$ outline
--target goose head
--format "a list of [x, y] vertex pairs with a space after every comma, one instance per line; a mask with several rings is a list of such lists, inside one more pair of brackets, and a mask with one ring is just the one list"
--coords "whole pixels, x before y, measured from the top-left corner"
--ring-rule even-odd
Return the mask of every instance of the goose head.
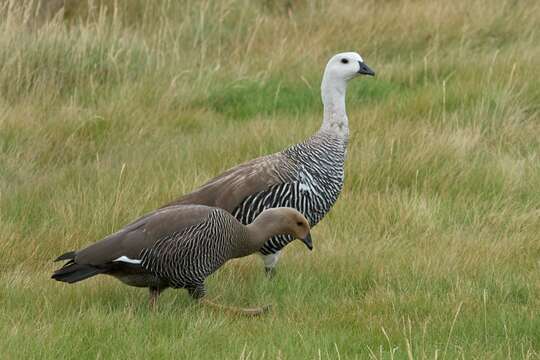
[[345, 52], [334, 55], [328, 62], [325, 71], [325, 77], [331, 78], [337, 80], [343, 80], [348, 81], [361, 75], [375, 76], [375, 72], [367, 65], [359, 54], [355, 52]]

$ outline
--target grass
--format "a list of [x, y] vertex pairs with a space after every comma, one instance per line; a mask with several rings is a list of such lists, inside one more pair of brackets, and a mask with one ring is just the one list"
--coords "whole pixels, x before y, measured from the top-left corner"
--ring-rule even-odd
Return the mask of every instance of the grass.
[[[454, 359], [531, 359], [540, 358], [540, 118], [540, 73], [539, 4], [534, 1], [333, 1], [128, 1], [68, 1], [65, 16], [37, 25], [28, 2], [0, 1], [0, 324], [2, 358], [207, 358]], [[357, 49], [377, 74], [376, 78], [355, 80], [349, 86], [348, 107], [351, 131], [344, 192], [332, 212], [314, 230], [315, 251], [309, 254], [297, 243], [286, 248], [275, 279], [266, 280], [257, 256], [231, 262], [208, 280], [209, 296], [232, 305], [274, 304], [273, 312], [260, 319], [239, 318], [205, 309], [191, 302], [184, 291], [166, 291], [156, 314], [148, 311], [146, 293], [102, 276], [70, 287], [49, 280], [55, 256], [95, 241], [134, 218], [186, 192], [233, 165], [302, 140], [317, 130], [322, 116], [318, 89], [323, 67], [333, 52]]]

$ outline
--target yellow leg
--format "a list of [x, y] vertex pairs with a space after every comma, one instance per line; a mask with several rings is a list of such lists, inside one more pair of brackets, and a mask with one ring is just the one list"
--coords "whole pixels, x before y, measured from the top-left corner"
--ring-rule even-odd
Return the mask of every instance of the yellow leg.
[[212, 308], [231, 313], [236, 314], [248, 316], [259, 316], [269, 311], [271, 307], [270, 303], [261, 307], [249, 308], [243, 308], [237, 307], [218, 304], [210, 300], [206, 299], [201, 299], [198, 301], [202, 304], [212, 307]]
[[156, 311], [157, 309], [157, 300], [161, 291], [160, 289], [156, 288], [150, 288], [149, 291], [149, 306], [152, 311]]

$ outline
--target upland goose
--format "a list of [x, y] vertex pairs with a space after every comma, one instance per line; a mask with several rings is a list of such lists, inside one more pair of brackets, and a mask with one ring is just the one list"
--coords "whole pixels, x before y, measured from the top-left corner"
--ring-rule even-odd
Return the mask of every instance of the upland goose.
[[[374, 76], [374, 72], [365, 64], [361, 56], [353, 51], [334, 55], [329, 61], [325, 69], [322, 81], [321, 90], [324, 112], [322, 125], [316, 133], [305, 141], [290, 147], [278, 153], [261, 157], [235, 167], [208, 182], [198, 189], [166, 205], [181, 204], [198, 204], [222, 208], [231, 213], [243, 224], [248, 224], [265, 209], [284, 206], [293, 207], [305, 215], [313, 228], [328, 212], [336, 201], [342, 189], [344, 178], [344, 166], [349, 129], [345, 105], [347, 82], [360, 75], [369, 75]], [[266, 271], [271, 274], [277, 263], [280, 250], [294, 238], [287, 235], [279, 235], [271, 238], [260, 250], [264, 260]]]
[[[148, 287], [150, 291], [150, 303], [154, 306], [161, 291], [169, 287], [187, 289], [192, 298], [201, 299], [206, 293], [204, 280], [229, 260], [249, 255], [258, 251], [271, 236], [286, 235], [300, 239], [312, 250], [309, 222], [296, 209], [280, 207], [264, 211], [249, 225], [243, 225], [229, 213], [222, 209], [198, 205], [178, 205], [157, 210], [139, 219], [100, 241], [78, 251], [67, 252], [54, 261], [69, 260], [64, 266], [53, 273], [52, 279], [68, 283], [74, 283], [99, 274], [112, 275], [127, 285], [139, 287]], [[265, 309], [241, 309], [228, 307], [245, 313], [260, 314]]]

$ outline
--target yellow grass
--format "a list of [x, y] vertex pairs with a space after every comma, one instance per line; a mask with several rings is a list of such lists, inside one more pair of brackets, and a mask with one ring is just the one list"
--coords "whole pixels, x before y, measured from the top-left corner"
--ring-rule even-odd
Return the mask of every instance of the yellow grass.
[[[3, 358], [281, 358], [533, 359], [540, 357], [540, 120], [538, 115], [540, 100], [540, 4], [536, 1], [253, 1], [68, 1], [65, 13], [48, 20], [30, 1], [0, 1], [0, 347]], [[233, 165], [278, 150], [310, 136], [321, 123], [319, 84], [325, 62], [333, 53], [348, 50], [359, 51], [378, 76], [352, 81], [347, 97], [351, 131], [344, 192], [332, 212], [314, 229], [314, 253], [294, 244], [285, 249], [276, 278], [267, 280], [257, 256], [232, 262], [208, 281], [210, 297], [232, 305], [274, 304], [274, 311], [264, 318], [252, 320], [215, 313], [192, 303], [183, 291], [166, 291], [156, 314], [148, 312], [146, 293], [102, 276], [70, 287], [48, 279], [56, 265], [50, 261], [60, 254], [96, 241], [134, 218], [194, 188]]]

